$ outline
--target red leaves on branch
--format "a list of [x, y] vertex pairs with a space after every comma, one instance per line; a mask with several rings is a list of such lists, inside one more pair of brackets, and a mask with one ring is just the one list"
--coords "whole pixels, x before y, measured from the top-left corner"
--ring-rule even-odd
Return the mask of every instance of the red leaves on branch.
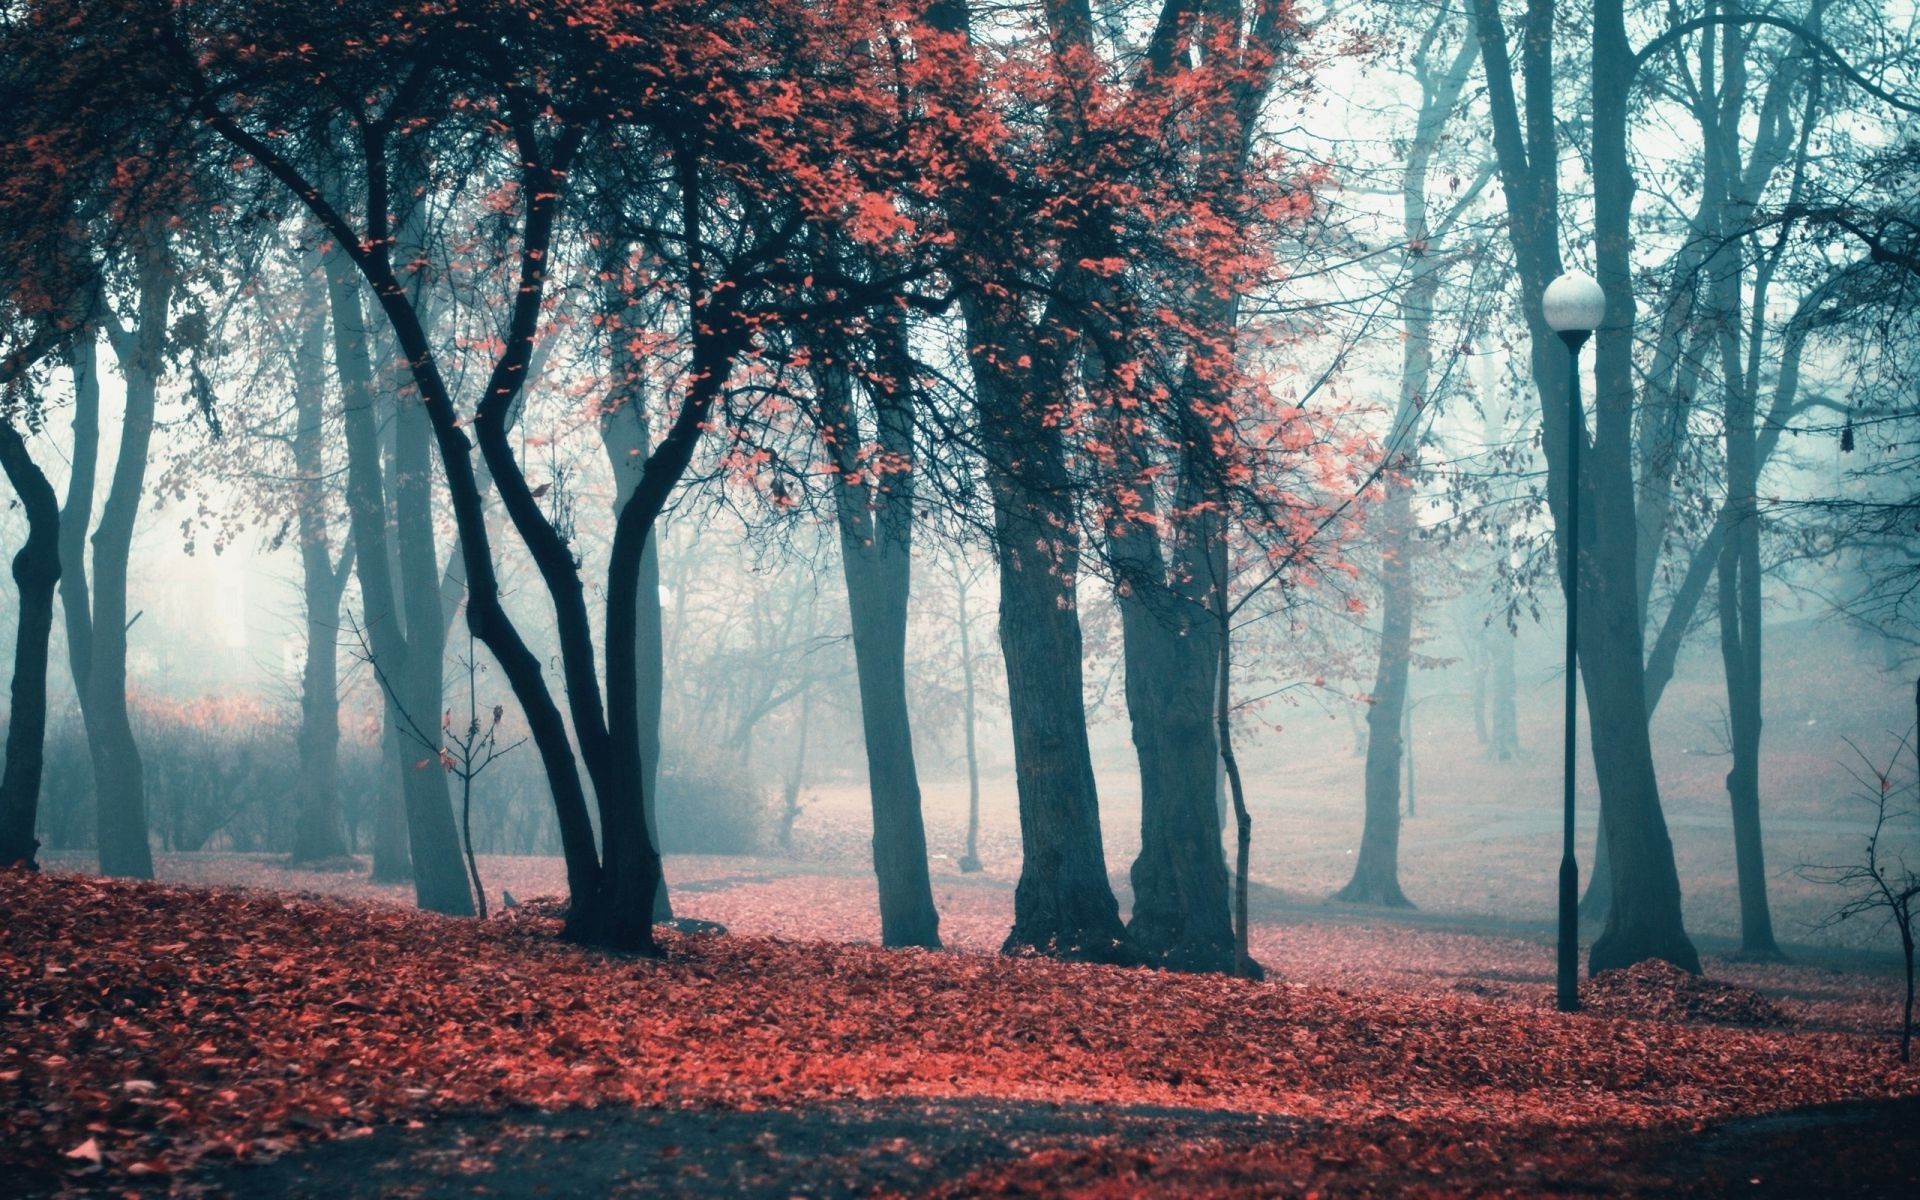
[[490, 922], [456, 921], [382, 906], [0, 871], [0, 1098], [0, 1163], [56, 1171], [99, 1157], [108, 1170], [176, 1170], [208, 1155], [246, 1156], [429, 1109], [618, 1104], [753, 1107], [845, 1098], [961, 1096], [1147, 1104], [1274, 1114], [1332, 1123], [1488, 1121], [1527, 1128], [1654, 1125], [1920, 1089], [1920, 1074], [1899, 1069], [1883, 1042], [1847, 1035], [1745, 1030], [1557, 1014], [1453, 994], [1372, 993], [953, 954], [737, 937], [666, 937], [666, 962], [600, 956], [557, 943], [557, 921], [533, 904]]

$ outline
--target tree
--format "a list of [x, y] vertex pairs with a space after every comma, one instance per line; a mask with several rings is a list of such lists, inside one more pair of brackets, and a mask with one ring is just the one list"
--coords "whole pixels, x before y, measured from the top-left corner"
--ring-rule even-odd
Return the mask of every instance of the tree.
[[[1627, 156], [1629, 97], [1635, 72], [1620, 0], [1605, 0], [1595, 10], [1591, 65], [1596, 267], [1608, 300], [1606, 322], [1597, 334], [1596, 426], [1588, 449], [1585, 413], [1569, 414], [1567, 350], [1546, 326], [1539, 304], [1546, 286], [1561, 270], [1553, 2], [1530, 0], [1521, 28], [1525, 105], [1516, 96], [1516, 78], [1499, 0], [1473, 0], [1473, 18], [1486, 76], [1497, 158], [1541, 412], [1562, 589], [1578, 591], [1583, 623], [1579, 653], [1616, 902], [1590, 954], [1590, 971], [1621, 967], [1654, 956], [1697, 973], [1699, 958], [1682, 926], [1679, 882], [1660, 801], [1647, 724], [1645, 661], [1637, 581], [1638, 523], [1632, 452], [1635, 402], [1631, 357], [1634, 306], [1628, 282], [1630, 246], [1628, 220], [1633, 178]], [[1564, 554], [1571, 507], [1565, 464], [1573, 437], [1583, 438], [1582, 459], [1589, 464], [1578, 499], [1584, 555], [1579, 563]]]
[[871, 345], [882, 361], [860, 374], [870, 416], [865, 422], [856, 408], [855, 361], [847, 346], [824, 345], [814, 359], [817, 423], [835, 473], [834, 505], [851, 625], [874, 824], [873, 845], [884, 945], [939, 948], [938, 917], [932, 897], [918, 777], [907, 705], [907, 635], [916, 452], [914, 445], [914, 374], [905, 319], [897, 315], [876, 320]]
[[[903, 262], [935, 232], [901, 219], [887, 197], [942, 174], [940, 164], [882, 153], [899, 118], [898, 88], [938, 74], [930, 58], [846, 58], [846, 32], [875, 18], [861, 7], [760, 6], [727, 23], [703, 6], [472, 0], [424, 15], [355, 4], [318, 14], [302, 5], [190, 6], [159, 14], [145, 40], [165, 48], [191, 111], [293, 194], [372, 289], [406, 361], [440, 453], [465, 567], [468, 625], [498, 660], [524, 710], [552, 787], [569, 872], [569, 935], [647, 952], [660, 860], [645, 827], [637, 662], [638, 586], [645, 545], [739, 359], [751, 349], [763, 310], [781, 311], [796, 283], [785, 258], [816, 224], [833, 223]], [[616, 520], [608, 570], [604, 695], [578, 563], [563, 532], [542, 512], [506, 434], [523, 383], [570, 206], [569, 178], [592, 136], [607, 136], [671, 198], [664, 225], [630, 213], [674, 289], [691, 367], [675, 414]], [[517, 228], [495, 354], [472, 418], [463, 418], [407, 278], [421, 264], [394, 261], [396, 163], [431, 141], [454, 160], [487, 163]], [[570, 722], [553, 699], [538, 659], [502, 605], [472, 452], [476, 443], [514, 530], [534, 562], [554, 608]], [[580, 771], [584, 765], [601, 812], [597, 851]], [[769, 219], [738, 227], [733, 216], [749, 209]]]
[[1411, 721], [1408, 694], [1417, 601], [1414, 566], [1418, 525], [1413, 505], [1420, 469], [1420, 452], [1436, 401], [1434, 334], [1436, 301], [1452, 256], [1444, 246], [1487, 180], [1483, 172], [1463, 191], [1457, 183], [1437, 220], [1430, 218], [1429, 175], [1479, 53], [1471, 34], [1461, 37], [1450, 56], [1440, 56], [1456, 16], [1444, 5], [1426, 27], [1410, 65], [1421, 96], [1400, 183], [1406, 264], [1400, 304], [1403, 333], [1399, 396], [1386, 444], [1392, 460], [1376, 518], [1381, 530], [1381, 642], [1367, 719], [1364, 826], [1352, 878], [1333, 898], [1344, 902], [1412, 908], [1398, 880], [1402, 755], [1407, 755], [1408, 801], [1411, 805], [1411, 757], [1401, 732]]
[[[1920, 875], [1909, 863], [1899, 837], [1904, 826], [1910, 835], [1912, 825], [1920, 819], [1920, 806], [1912, 802], [1920, 790], [1920, 782], [1896, 783], [1896, 775], [1902, 755], [1917, 744], [1904, 737], [1887, 764], [1874, 763], [1862, 754], [1859, 768], [1849, 768], [1873, 814], [1873, 826], [1865, 838], [1860, 858], [1849, 864], [1799, 867], [1803, 877], [1843, 889], [1848, 895], [1826, 924], [1877, 914], [1895, 929], [1902, 947], [1905, 981], [1900, 1047], [1901, 1062], [1910, 1062], [1915, 1000], [1915, 906], [1920, 900]], [[1920, 714], [1920, 687], [1915, 688], [1915, 711]]]

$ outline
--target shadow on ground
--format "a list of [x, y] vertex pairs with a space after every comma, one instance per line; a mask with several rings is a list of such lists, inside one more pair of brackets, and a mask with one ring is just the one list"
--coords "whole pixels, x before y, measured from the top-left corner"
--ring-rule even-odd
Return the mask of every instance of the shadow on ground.
[[1378, 1152], [1353, 1153], [1353, 1143], [1304, 1122], [1234, 1113], [980, 1101], [870, 1103], [761, 1112], [585, 1110], [454, 1116], [305, 1148], [268, 1164], [213, 1169], [190, 1182], [217, 1196], [334, 1199], [347, 1196], [712, 1197], [1035, 1194], [1096, 1190], [1104, 1194], [1395, 1194], [1531, 1194], [1796, 1197], [1800, 1196], [1905, 1197], [1920, 1195], [1920, 1099], [1853, 1102], [1728, 1123], [1689, 1135], [1569, 1131], [1520, 1138], [1482, 1129], [1484, 1153], [1444, 1174], [1433, 1167], [1438, 1142], [1460, 1138], [1460, 1130], [1425, 1139], [1410, 1126], [1382, 1132]]

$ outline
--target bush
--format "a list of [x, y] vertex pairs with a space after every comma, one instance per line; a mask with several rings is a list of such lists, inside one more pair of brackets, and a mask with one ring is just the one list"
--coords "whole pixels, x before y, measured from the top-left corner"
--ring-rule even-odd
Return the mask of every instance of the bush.
[[668, 763], [661, 772], [655, 809], [662, 851], [669, 853], [712, 854], [754, 854], [769, 845], [776, 818], [769, 798], [751, 784], [738, 772], [716, 763]]

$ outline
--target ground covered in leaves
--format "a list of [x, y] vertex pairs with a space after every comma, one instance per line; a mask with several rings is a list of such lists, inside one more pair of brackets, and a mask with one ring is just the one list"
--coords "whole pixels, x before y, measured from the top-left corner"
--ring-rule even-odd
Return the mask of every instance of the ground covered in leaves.
[[[755, 1145], [759, 1168], [812, 1154], [804, 1191], [826, 1195], [878, 1185], [906, 1191], [1313, 1190], [1537, 1191], [1602, 1171], [1657, 1171], [1666, 1142], [1733, 1119], [1920, 1093], [1920, 1072], [1898, 1066], [1890, 1042], [1731, 985], [1677, 978], [1654, 967], [1589, 984], [1591, 1012], [1564, 1018], [1541, 1004], [1530, 979], [1476, 989], [1239, 981], [760, 936], [669, 936], [664, 961], [612, 957], [560, 945], [543, 906], [527, 905], [486, 922], [459, 922], [355, 900], [0, 872], [0, 1172], [38, 1188], [207, 1185], [256, 1195], [298, 1190], [295, 1179], [252, 1172], [313, 1170], [363, 1141], [387, 1162], [425, 1154], [457, 1191], [585, 1138], [607, 1191], [672, 1179], [678, 1191], [753, 1192], [715, 1169]], [[630, 1153], [602, 1154], [596, 1130], [619, 1130]], [[730, 912], [686, 890], [693, 916]], [[774, 1170], [767, 1194], [792, 1194], [797, 1181]], [[273, 1167], [224, 1168], [283, 1155]]]

